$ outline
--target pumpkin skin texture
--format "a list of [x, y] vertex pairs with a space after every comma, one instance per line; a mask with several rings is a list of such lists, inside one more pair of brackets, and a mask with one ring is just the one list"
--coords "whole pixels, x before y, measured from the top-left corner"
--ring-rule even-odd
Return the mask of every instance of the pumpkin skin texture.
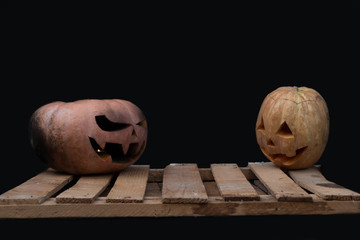
[[319, 160], [327, 144], [329, 132], [329, 115], [327, 106], [325, 101], [319, 93], [313, 89], [305, 87], [280, 87], [267, 95], [262, 104], [256, 122], [256, 138], [261, 150], [266, 157], [276, 165], [282, 168], [289, 169], [302, 169], [310, 167]]
[[129, 101], [117, 99], [98, 100], [94, 99], [88, 99], [72, 102], [53, 102], [45, 105], [36, 110], [31, 117], [29, 125], [30, 141], [32, 146], [39, 158], [49, 165], [50, 167], [59, 171], [74, 174], [94, 174], [107, 173], [121, 170], [133, 164], [140, 156], [143, 152], [145, 148], [147, 140], [147, 123], [144, 115], [138, 107]]

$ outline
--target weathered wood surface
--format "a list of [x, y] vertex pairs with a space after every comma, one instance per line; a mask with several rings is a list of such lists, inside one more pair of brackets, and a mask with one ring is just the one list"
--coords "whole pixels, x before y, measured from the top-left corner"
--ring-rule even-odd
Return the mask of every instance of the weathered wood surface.
[[[360, 214], [360, 201], [357, 197], [357, 193], [351, 195], [351, 200], [344, 198], [337, 200], [328, 200], [328, 195], [322, 195], [313, 190], [315, 194], [307, 194], [311, 201], [302, 196], [295, 201], [287, 196], [288, 192], [288, 183], [284, 188], [286, 197], [282, 198], [281, 191], [282, 184], [276, 185], [273, 181], [286, 179], [300, 188], [300, 183], [307, 187], [316, 184], [330, 184], [323, 176], [319, 178], [319, 173], [304, 171], [290, 171], [289, 174], [296, 180], [295, 182], [286, 175], [279, 174], [280, 169], [266, 166], [270, 171], [254, 167], [252, 162], [248, 167], [239, 167], [246, 179], [257, 192], [259, 199], [255, 201], [251, 201], [244, 199], [239, 200], [231, 198], [226, 199], [226, 188], [219, 186], [234, 182], [232, 178], [224, 175], [235, 176], [235, 180], [241, 177], [225, 169], [231, 166], [235, 169], [236, 164], [215, 164], [227, 166], [223, 169], [213, 171], [215, 167], [198, 169], [196, 164], [172, 164], [164, 169], [150, 169], [146, 166], [131, 166], [127, 170], [107, 176], [107, 180], [100, 184], [90, 183], [89, 189], [99, 189], [93, 193], [90, 201], [78, 203], [70, 202], [57, 203], [57, 199], [67, 191], [73, 191], [84, 176], [77, 177], [62, 174], [49, 170], [39, 174], [25, 183], [5, 193], [0, 196], [0, 218], [53, 218], [76, 217], [149, 217], [190, 216], [223, 216], [256, 215], [273, 215]], [[8, 200], [9, 192], [12, 197], [23, 192], [22, 201]], [[180, 197], [171, 191], [173, 183], [177, 191], [184, 191], [189, 193], [180, 193]], [[203, 197], [200, 201], [191, 195], [200, 192]], [[176, 197], [167, 203], [163, 203], [166, 196]], [[41, 191], [33, 185], [45, 184]], [[119, 195], [121, 200], [112, 202], [108, 199], [116, 199]], [[333, 188], [334, 192], [339, 189], [343, 192], [342, 188]], [[307, 175], [311, 174], [314, 179], [311, 180]], [[42, 196], [40, 204], [38, 197], [31, 196]], [[166, 185], [169, 191], [164, 190], [164, 185]], [[45, 185], [52, 183], [52, 187]], [[333, 191], [330, 196], [336, 195]], [[63, 181], [59, 181], [62, 177]]]
[[311, 196], [295, 183], [278, 167], [273, 164], [274, 163], [268, 162], [270, 163], [249, 163], [249, 166], [254, 173], [273, 196], [279, 201], [312, 201]]
[[133, 165], [121, 171], [117, 177], [114, 185], [109, 193], [107, 197], [107, 202], [138, 202], [138, 203], [142, 202], [144, 197], [148, 178], [149, 172], [149, 165]]
[[42, 172], [23, 183], [1, 195], [0, 196], [0, 204], [39, 204], [43, 202], [70, 182], [74, 177], [71, 175], [58, 173], [51, 169], [47, 169], [46, 171]]
[[260, 198], [256, 191], [249, 182], [244, 175], [237, 165], [238, 164], [211, 164], [212, 173], [221, 195], [226, 201], [231, 200], [235, 201], [244, 200], [259, 200]]
[[207, 203], [208, 197], [199, 172], [198, 168], [196, 164], [171, 164], [166, 166], [164, 170], [163, 182], [162, 193], [162, 197], [163, 203]]
[[161, 198], [148, 200], [144, 200], [143, 203], [107, 203], [105, 197], [100, 197], [91, 204], [57, 204], [53, 198], [48, 200], [42, 204], [31, 205], [27, 204], [17, 205], [0, 205], [0, 218], [57, 218], [80, 217], [158, 217], [191, 216], [229, 216], [252, 215], [316, 215], [320, 214], [324, 215], [335, 214], [360, 214], [360, 201], [318, 201], [318, 197], [314, 196], [314, 202], [284, 202], [278, 201], [270, 195], [260, 196], [260, 201], [226, 201], [209, 198], [208, 204], [199, 203], [183, 204], [179, 203], [173, 204], [163, 204]]
[[360, 194], [345, 188], [333, 182], [327, 180], [321, 173], [318, 168], [312, 167], [307, 169], [301, 170], [295, 170], [289, 171], [289, 174], [292, 178], [298, 185], [311, 192], [326, 200], [360, 200]]
[[56, 203], [92, 203], [105, 189], [110, 182], [113, 174], [107, 174], [105, 175], [95, 175], [83, 176], [78, 180], [76, 184], [63, 192], [56, 197]]
[[[163, 175], [164, 169], [151, 169], [150, 168], [148, 181], [151, 182], [162, 182], [163, 180]], [[210, 168], [198, 168], [201, 178], [204, 181], [214, 181], [214, 177], [213, 176]], [[240, 167], [240, 169], [244, 175], [248, 180], [253, 180], [258, 178], [254, 174], [249, 167]]]

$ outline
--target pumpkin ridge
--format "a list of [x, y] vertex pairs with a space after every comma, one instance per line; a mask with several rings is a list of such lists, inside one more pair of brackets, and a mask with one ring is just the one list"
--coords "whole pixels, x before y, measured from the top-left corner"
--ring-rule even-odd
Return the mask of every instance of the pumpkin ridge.
[[305, 102], [312, 101], [316, 102], [319, 100], [317, 99], [310, 99], [299, 101], [299, 102], [288, 98], [284, 98], [280, 97], [276, 99], [275, 99], [271, 96], [269, 96], [273, 101], [284, 100], [290, 101], [296, 104], [300, 104]]
[[115, 99], [116, 101], [117, 102], [123, 106], [126, 110], [128, 114], [132, 115], [133, 114], [132, 110], [131, 112], [127, 104], [123, 104], [126, 102], [129, 102], [127, 100], [123, 100]]

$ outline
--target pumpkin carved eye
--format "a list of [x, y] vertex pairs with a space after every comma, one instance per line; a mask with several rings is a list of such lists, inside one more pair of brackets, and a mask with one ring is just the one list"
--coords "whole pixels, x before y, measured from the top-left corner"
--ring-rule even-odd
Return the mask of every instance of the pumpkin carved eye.
[[280, 127], [276, 134], [282, 136], [280, 137], [289, 138], [294, 138], [294, 136], [288, 125], [287, 124], [285, 120]]
[[136, 125], [143, 127], [145, 127], [145, 129], [147, 125], [146, 120], [145, 120], [138, 122]]
[[270, 146], [275, 146], [274, 142], [270, 139], [267, 141], [267, 145]]
[[265, 130], [265, 128], [263, 118], [261, 118], [261, 122], [257, 128], [257, 130], [264, 132]]
[[116, 131], [124, 129], [130, 126], [131, 126], [131, 124], [123, 123], [116, 123], [111, 121], [104, 115], [98, 115], [100, 116], [95, 116], [95, 119], [97, 124], [102, 130], [107, 131]]

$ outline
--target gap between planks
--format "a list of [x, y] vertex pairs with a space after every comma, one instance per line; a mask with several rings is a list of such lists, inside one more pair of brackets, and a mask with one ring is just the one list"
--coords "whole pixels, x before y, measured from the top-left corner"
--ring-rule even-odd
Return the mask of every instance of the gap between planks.
[[80, 177], [76, 184], [58, 195], [56, 198], [56, 203], [92, 203], [105, 189], [111, 181], [113, 174], [107, 174], [105, 175], [89, 175]]
[[274, 163], [268, 162], [270, 163], [249, 163], [250, 168], [262, 183], [273, 196], [279, 201], [296, 201], [309, 202], [313, 200], [310, 195], [298, 185], [289, 177], [278, 167], [273, 164]]
[[57, 172], [52, 169], [48, 169], [44, 171], [33, 177], [21, 184], [0, 195], [0, 204], [40, 204], [52, 196], [59, 191], [71, 181], [73, 180], [74, 176]]
[[107, 194], [107, 202], [119, 202], [126, 203], [135, 202], [139, 203], [143, 201], [149, 173], [149, 165], [132, 165], [116, 174], [95, 175], [83, 176], [80, 178], [76, 184], [63, 192], [56, 197], [56, 203], [92, 203], [109, 185], [113, 178], [115, 178], [115, 182]]

